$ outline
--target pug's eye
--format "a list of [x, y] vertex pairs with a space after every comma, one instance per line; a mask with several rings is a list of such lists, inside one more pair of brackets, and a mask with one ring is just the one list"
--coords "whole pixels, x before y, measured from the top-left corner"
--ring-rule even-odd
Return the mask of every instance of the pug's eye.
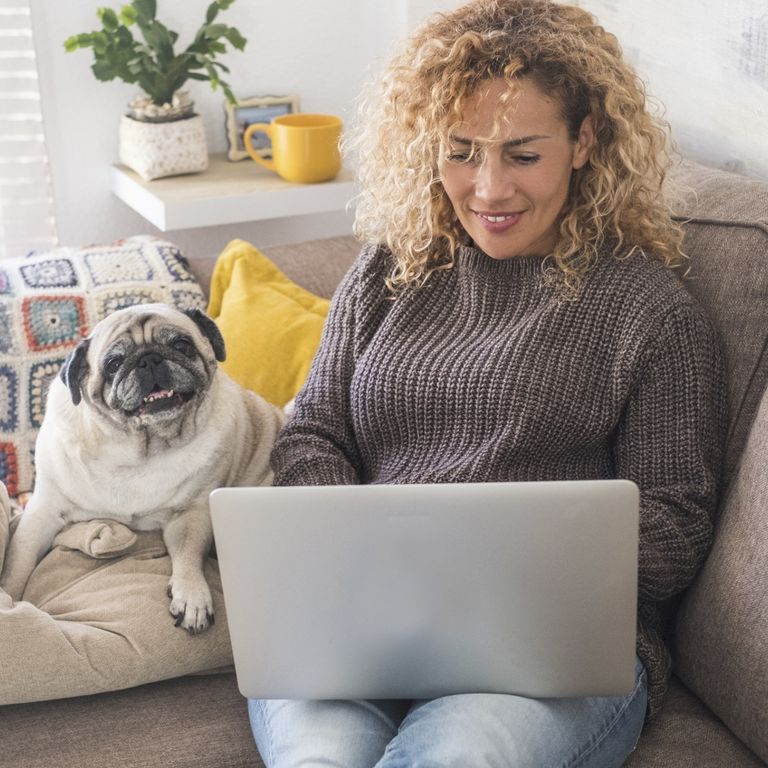
[[193, 357], [196, 353], [195, 347], [189, 339], [180, 336], [171, 342], [171, 348], [189, 357]]
[[105, 375], [110, 378], [114, 377], [118, 371], [123, 361], [123, 357], [119, 356], [113, 356], [106, 359], [103, 365], [103, 370]]

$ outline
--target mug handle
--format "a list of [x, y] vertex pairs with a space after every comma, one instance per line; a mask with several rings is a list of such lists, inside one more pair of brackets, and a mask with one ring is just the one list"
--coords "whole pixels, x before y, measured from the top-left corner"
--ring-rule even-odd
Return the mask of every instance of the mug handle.
[[270, 124], [264, 123], [255, 123], [248, 126], [244, 134], [243, 139], [244, 146], [246, 151], [251, 158], [271, 171], [276, 172], [274, 161], [262, 157], [253, 148], [250, 140], [252, 135], [257, 132], [265, 132], [272, 142], [271, 128]]

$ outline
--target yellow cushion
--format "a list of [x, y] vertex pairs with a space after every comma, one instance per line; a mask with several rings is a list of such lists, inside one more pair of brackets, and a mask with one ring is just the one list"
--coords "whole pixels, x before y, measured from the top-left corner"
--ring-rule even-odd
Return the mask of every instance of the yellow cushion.
[[296, 395], [303, 384], [318, 344], [330, 302], [307, 291], [288, 278], [254, 246], [241, 240], [233, 240], [225, 248], [217, 260], [212, 277], [208, 313], [216, 322], [225, 340], [227, 356], [222, 365], [224, 371], [243, 386], [256, 392], [272, 403], [282, 406]]

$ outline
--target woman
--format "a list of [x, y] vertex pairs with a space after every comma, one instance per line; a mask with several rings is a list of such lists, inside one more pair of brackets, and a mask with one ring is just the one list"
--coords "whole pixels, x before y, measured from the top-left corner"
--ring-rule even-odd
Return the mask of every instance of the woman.
[[667, 603], [691, 582], [710, 545], [721, 453], [724, 387], [718, 344], [702, 312], [670, 268], [684, 264], [679, 227], [673, 222], [661, 191], [666, 165], [664, 129], [646, 112], [644, 88], [622, 57], [618, 43], [584, 11], [542, 0], [478, 0], [429, 22], [392, 63], [364, 109], [362, 127], [351, 145], [359, 150], [362, 193], [357, 210], [357, 234], [369, 243], [337, 290], [311, 373], [272, 455], [277, 484], [404, 483], [629, 478], [641, 488], [637, 686], [625, 697], [533, 700], [515, 696], [461, 695], [427, 701], [345, 702], [250, 701], [254, 736], [267, 765], [402, 766], [620, 766], [635, 744], [647, 715], [657, 712], [670, 666], [662, 619]]

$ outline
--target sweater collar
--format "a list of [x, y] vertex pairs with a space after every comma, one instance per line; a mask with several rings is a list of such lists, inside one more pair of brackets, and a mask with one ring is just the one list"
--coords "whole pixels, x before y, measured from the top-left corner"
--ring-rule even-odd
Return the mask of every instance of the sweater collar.
[[473, 246], [461, 245], [457, 251], [456, 262], [463, 268], [472, 273], [497, 275], [520, 276], [538, 276], [542, 274], [543, 266], [546, 256], [529, 256], [513, 257], [501, 260], [492, 258], [483, 251]]

